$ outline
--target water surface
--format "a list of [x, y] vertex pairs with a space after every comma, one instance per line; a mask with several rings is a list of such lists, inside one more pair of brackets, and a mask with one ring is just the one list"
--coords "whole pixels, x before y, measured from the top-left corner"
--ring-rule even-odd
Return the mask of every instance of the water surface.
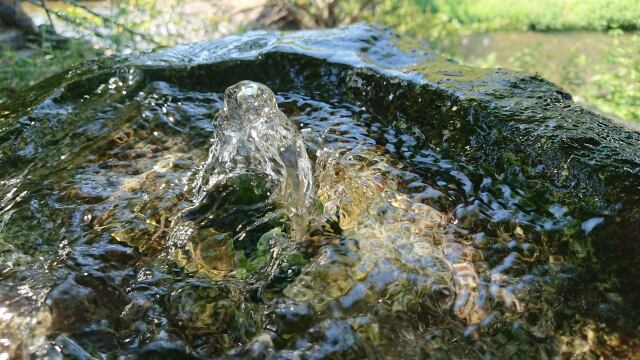
[[[305, 204], [305, 231], [297, 231], [293, 221], [300, 206], [287, 207], [296, 197], [272, 197], [276, 184], [263, 172], [234, 174], [229, 181], [209, 182], [202, 197], [202, 170], [217, 172], [216, 158], [228, 147], [215, 148], [230, 123], [221, 121], [223, 72], [205, 82], [192, 78], [144, 75], [132, 66], [102, 80], [73, 83], [45, 95], [33, 108], [13, 110], [2, 120], [0, 169], [0, 349], [5, 357], [181, 357], [370, 358], [631, 357], [638, 352], [637, 316], [619, 281], [597, 260], [591, 236], [613, 220], [607, 212], [578, 212], [545, 192], [515, 165], [497, 174], [449, 155], [440, 144], [430, 142], [421, 128], [430, 118], [410, 118], [397, 112], [379, 113], [353, 99], [313, 83], [300, 83], [275, 93], [278, 107], [297, 129], [286, 132], [301, 140], [310, 164], [312, 192]], [[289, 153], [285, 147], [273, 150], [269, 162]], [[207, 54], [176, 50], [171, 54], [196, 57]], [[233, 161], [233, 170], [246, 160]]]

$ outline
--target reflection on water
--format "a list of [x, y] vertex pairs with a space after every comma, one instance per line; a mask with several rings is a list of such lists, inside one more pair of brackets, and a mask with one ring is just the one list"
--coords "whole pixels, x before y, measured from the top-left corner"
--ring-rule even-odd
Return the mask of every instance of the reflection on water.
[[107, 81], [114, 87], [79, 101], [49, 100], [32, 112], [39, 122], [24, 120], [22, 132], [10, 146], [34, 154], [29, 164], [5, 162], [0, 188], [0, 348], [5, 356], [112, 356], [119, 354], [144, 357], [276, 356], [282, 358], [363, 357], [395, 358], [437, 356], [459, 358], [624, 355], [633, 350], [635, 333], [623, 333], [624, 303], [608, 283], [585, 276], [587, 265], [556, 244], [569, 237], [579, 240], [602, 224], [603, 218], [578, 218], [562, 206], [530, 192], [517, 176], [495, 175], [449, 159], [427, 142], [411, 121], [374, 115], [359, 104], [299, 91], [276, 94], [260, 84], [245, 82], [229, 89], [225, 95], [214, 91], [189, 89], [160, 80], [141, 85], [134, 73]]

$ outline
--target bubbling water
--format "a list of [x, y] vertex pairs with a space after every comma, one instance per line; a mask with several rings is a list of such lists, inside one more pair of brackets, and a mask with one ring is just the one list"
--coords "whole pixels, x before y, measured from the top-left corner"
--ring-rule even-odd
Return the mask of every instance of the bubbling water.
[[304, 234], [306, 226], [307, 211], [313, 200], [313, 190], [312, 167], [301, 137], [296, 127], [278, 108], [274, 94], [269, 88], [262, 84], [250, 81], [242, 81], [226, 89], [224, 97], [224, 106], [215, 119], [216, 129], [213, 142], [206, 160], [197, 179], [195, 198], [196, 206], [204, 201], [210, 191], [220, 185], [244, 179], [249, 180], [253, 186], [266, 185], [271, 200], [284, 208], [291, 219], [293, 234]]
[[[429, 144], [413, 120], [375, 114], [361, 105], [302, 91], [278, 94], [279, 105], [292, 122], [279, 112], [272, 93], [262, 85], [243, 81], [224, 94], [196, 91], [158, 80], [145, 86], [138, 96], [114, 102], [104, 96], [99, 103], [52, 101], [32, 115], [39, 124], [71, 122], [70, 112], [88, 115], [68, 140], [52, 144], [27, 168], [8, 172], [0, 184], [0, 358], [61, 358], [219, 358], [425, 358], [516, 358], [525, 353], [535, 357], [638, 358], [638, 332], [633, 310], [616, 295], [606, 275], [594, 281], [589, 267], [551, 244], [574, 241], [600, 224], [601, 220], [585, 218], [515, 179], [502, 174], [489, 174], [461, 160], [451, 159]], [[315, 161], [313, 179], [300, 135]], [[65, 155], [65, 162], [52, 168], [51, 154]], [[28, 143], [30, 136], [17, 138], [12, 146]], [[293, 232], [296, 221], [309, 229]], [[214, 123], [209, 113], [220, 108]]]

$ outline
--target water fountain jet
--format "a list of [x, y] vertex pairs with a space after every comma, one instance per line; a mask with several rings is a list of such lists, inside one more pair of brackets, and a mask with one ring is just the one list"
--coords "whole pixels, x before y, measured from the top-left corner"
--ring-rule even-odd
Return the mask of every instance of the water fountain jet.
[[213, 141], [208, 157], [197, 178], [195, 202], [197, 206], [205, 199], [208, 191], [229, 181], [249, 181], [254, 186], [258, 186], [257, 182], [266, 181], [271, 200], [284, 208], [292, 221], [293, 233], [301, 236], [305, 233], [308, 220], [307, 212], [313, 201], [314, 194], [311, 163], [298, 129], [278, 108], [274, 94], [269, 88], [262, 84], [250, 81], [242, 81], [226, 89], [224, 97], [224, 106], [216, 116], [214, 122], [216, 129]]

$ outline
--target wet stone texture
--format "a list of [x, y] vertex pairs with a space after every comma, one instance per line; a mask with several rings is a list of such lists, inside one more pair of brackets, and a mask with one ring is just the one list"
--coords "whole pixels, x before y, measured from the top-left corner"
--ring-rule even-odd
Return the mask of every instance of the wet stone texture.
[[523, 73], [463, 67], [434, 55], [430, 49], [380, 29], [357, 25], [342, 29], [288, 33], [258, 32], [146, 54], [108, 58], [75, 66], [0, 105], [0, 358], [415, 358], [632, 358], [640, 356], [638, 296], [640, 281], [640, 136], [574, 104], [569, 94], [543, 79]]

